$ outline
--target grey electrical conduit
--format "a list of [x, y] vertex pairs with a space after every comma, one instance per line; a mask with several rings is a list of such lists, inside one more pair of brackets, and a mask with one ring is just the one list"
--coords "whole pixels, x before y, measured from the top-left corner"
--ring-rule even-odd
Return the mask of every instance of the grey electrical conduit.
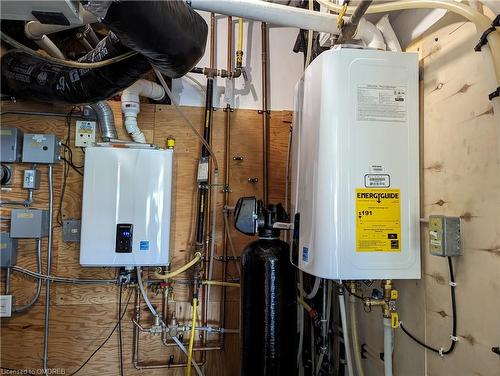
[[[27, 303], [23, 305], [19, 306], [14, 306], [12, 311], [15, 313], [21, 313], [27, 310], [33, 306], [37, 302], [39, 298], [42, 286], [42, 279], [37, 277], [37, 285], [35, 293], [32, 299]], [[42, 242], [41, 238], [37, 238], [37, 269], [38, 273], [42, 273]]]
[[[50, 275], [51, 271], [52, 257], [53, 226], [53, 201], [54, 197], [53, 186], [53, 165], [49, 163], [48, 168], [49, 199], [49, 222], [48, 224], [49, 228], [47, 254], [47, 275]], [[43, 363], [44, 374], [49, 375], [48, 362], [49, 327], [50, 311], [50, 293], [51, 281], [46, 279], [45, 313], [44, 322], [44, 340]]]
[[79, 279], [63, 277], [54, 276], [50, 276], [43, 274], [34, 272], [24, 268], [17, 266], [13, 266], [10, 270], [22, 273], [31, 277], [43, 280], [47, 280], [58, 283], [75, 284], [102, 284], [107, 285], [111, 284], [115, 284], [118, 282], [114, 279]]
[[[140, 291], [144, 300], [152, 315], [159, 320], [163, 328], [167, 327], [167, 326], [152, 305], [147, 295], [147, 293], [143, 285], [141, 268], [137, 266], [136, 270], [137, 274], [137, 280]], [[172, 338], [187, 357], [188, 352], [185, 347], [177, 337], [172, 336]], [[196, 370], [199, 376], [203, 376], [203, 373], [198, 365], [193, 358], [191, 361], [191, 363]]]

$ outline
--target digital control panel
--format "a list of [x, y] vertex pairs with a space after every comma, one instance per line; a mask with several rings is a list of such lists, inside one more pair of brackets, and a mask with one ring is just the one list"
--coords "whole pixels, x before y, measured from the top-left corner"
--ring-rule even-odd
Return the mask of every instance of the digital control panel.
[[132, 253], [133, 236], [133, 224], [117, 224], [116, 241], [116, 247], [115, 252], [120, 253]]

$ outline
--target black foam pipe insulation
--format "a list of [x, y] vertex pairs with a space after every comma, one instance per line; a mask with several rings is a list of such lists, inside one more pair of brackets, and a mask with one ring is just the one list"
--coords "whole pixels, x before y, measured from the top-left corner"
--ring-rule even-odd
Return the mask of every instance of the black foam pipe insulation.
[[192, 69], [204, 54], [208, 31], [208, 27], [202, 17], [183, 1], [120, 1], [111, 4], [102, 23], [110, 30], [108, 34], [94, 49], [77, 61], [84, 62], [97, 62], [109, 59], [133, 50], [139, 54], [110, 65], [92, 69], [75, 68], [51, 62], [39, 57], [32, 56], [20, 50], [11, 50], [2, 56], [1, 65], [2, 93], [20, 98], [56, 103], [75, 104], [92, 103], [109, 98], [131, 85], [143, 74], [150, 70], [152, 65], [171, 78], [181, 77]]

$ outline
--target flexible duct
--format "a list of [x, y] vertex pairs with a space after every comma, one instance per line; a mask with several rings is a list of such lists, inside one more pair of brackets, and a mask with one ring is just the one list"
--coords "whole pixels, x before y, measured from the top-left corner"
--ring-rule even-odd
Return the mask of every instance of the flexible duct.
[[112, 58], [133, 50], [140, 53], [125, 60], [94, 69], [79, 69], [68, 67], [62, 64], [48, 62], [41, 57], [32, 56], [20, 51], [8, 51], [1, 60], [2, 93], [14, 95], [18, 97], [43, 101], [76, 104], [97, 102], [109, 98], [129, 86], [143, 74], [151, 69], [151, 64], [165, 74], [174, 78], [182, 76], [190, 70], [204, 54], [208, 27], [203, 19], [183, 1], [152, 2], [148, 1], [129, 1], [125, 2], [113, 2], [102, 22], [112, 31], [90, 52], [81, 58], [78, 62], [97, 62]]
[[113, 140], [118, 138], [115, 125], [114, 119], [114, 115], [111, 108], [106, 101], [100, 101], [95, 103], [90, 105], [90, 106], [96, 113], [97, 118], [102, 139], [105, 141]]

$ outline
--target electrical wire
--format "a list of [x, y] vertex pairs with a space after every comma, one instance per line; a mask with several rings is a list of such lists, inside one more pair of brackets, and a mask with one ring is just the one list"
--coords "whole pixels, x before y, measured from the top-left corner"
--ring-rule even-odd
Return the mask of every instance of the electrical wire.
[[191, 81], [200, 88], [200, 91], [204, 93], [206, 92], [206, 88], [204, 87], [202, 83], [190, 75], [189, 74], [185, 74], [187, 75], [183, 76]]
[[34, 272], [24, 268], [18, 266], [14, 266], [10, 268], [12, 271], [16, 271], [38, 279], [48, 280], [53, 282], [73, 284], [105, 284], [107, 285], [112, 284], [116, 284], [116, 280], [110, 279], [78, 279], [63, 277], [52, 276], [48, 276], [44, 274]]
[[208, 143], [184, 113], [179, 106], [161, 73], [159, 70], [153, 67], [155, 73], [164, 89], [171, 101], [171, 102], [189, 127], [198, 138], [205, 147], [210, 154], [212, 158], [214, 166], [214, 169], [218, 171], [218, 162], [216, 156], [214, 152]]
[[89, 63], [85, 63], [74, 61], [56, 58], [48, 55], [41, 54], [34, 50], [26, 46], [2, 32], [0, 34], [1, 40], [18, 49], [32, 56], [39, 58], [43, 60], [62, 65], [68, 67], [86, 69], [99, 68], [113, 64], [127, 59], [138, 54], [138, 53], [134, 51], [130, 51], [118, 56], [108, 59], [97, 62]]
[[421, 346], [433, 352], [443, 356], [450, 354], [455, 350], [457, 339], [456, 341], [457, 331], [457, 311], [456, 306], [455, 285], [456, 287], [454, 273], [452, 261], [451, 257], [448, 257], [448, 262], [450, 278], [451, 306], [452, 304], [452, 329], [451, 342], [447, 350], [444, 350], [444, 348], [436, 348], [431, 346], [420, 340], [412, 334], [404, 327], [402, 322], [400, 322], [400, 327], [405, 334], [415, 342]]
[[73, 376], [77, 374], [94, 356], [109, 340], [112, 336], [121, 322], [123, 318], [127, 311], [128, 306], [132, 296], [132, 290], [131, 290], [127, 299], [127, 301], [124, 309], [123, 312], [119, 318], [117, 323], [114, 326], [110, 333], [97, 349], [78, 367], [75, 371], [70, 374], [69, 375], [69, 376]]

